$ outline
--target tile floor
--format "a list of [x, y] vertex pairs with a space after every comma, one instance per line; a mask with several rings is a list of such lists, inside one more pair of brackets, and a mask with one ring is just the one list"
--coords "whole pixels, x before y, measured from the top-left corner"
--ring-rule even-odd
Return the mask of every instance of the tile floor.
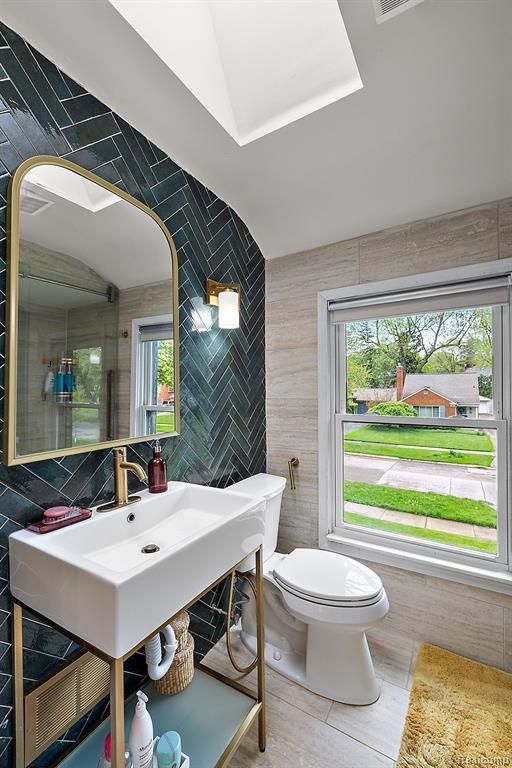
[[[384, 640], [369, 640], [377, 674], [382, 679], [382, 693], [377, 703], [366, 707], [356, 707], [340, 704], [312, 693], [293, 683], [267, 667], [267, 705], [268, 733], [267, 750], [263, 754], [258, 751], [256, 727], [246, 737], [230, 765], [235, 768], [394, 768], [406, 715], [417, 645], [391, 634]], [[204, 658], [207, 665], [236, 679], [241, 677], [229, 666], [224, 639]], [[246, 664], [251, 658], [239, 640], [237, 631], [233, 629], [233, 647], [240, 664]], [[244, 681], [247, 686], [255, 688], [255, 671]]]

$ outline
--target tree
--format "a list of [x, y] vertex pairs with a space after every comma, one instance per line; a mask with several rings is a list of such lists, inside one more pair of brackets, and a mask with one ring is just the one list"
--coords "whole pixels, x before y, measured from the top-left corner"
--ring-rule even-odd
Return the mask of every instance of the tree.
[[168, 340], [158, 342], [158, 380], [159, 384], [167, 385], [168, 389], [172, 391], [174, 390], [174, 348], [173, 341]]
[[449, 373], [463, 372], [467, 367], [488, 368], [492, 359], [492, 313], [490, 308], [455, 310], [348, 323], [346, 327], [347, 353], [369, 372], [368, 387], [390, 387], [395, 385], [397, 364], [403, 364], [406, 373]]
[[368, 412], [371, 413], [386, 416], [400, 416], [415, 417], [416, 413], [413, 407], [407, 403], [403, 402], [393, 402], [382, 402], [370, 408]]
[[487, 398], [492, 399], [493, 395], [492, 375], [481, 374], [478, 378], [479, 390], [480, 395]]
[[350, 355], [347, 359], [347, 395], [351, 398], [354, 389], [367, 387], [370, 383], [370, 372], [366, 363], [358, 357], [354, 355]]

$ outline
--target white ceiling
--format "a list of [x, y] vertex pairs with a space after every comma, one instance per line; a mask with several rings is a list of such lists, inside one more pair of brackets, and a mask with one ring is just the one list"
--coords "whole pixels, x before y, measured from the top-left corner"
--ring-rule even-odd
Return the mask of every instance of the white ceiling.
[[20, 214], [20, 238], [56, 252], [68, 255], [89, 267], [106, 281], [121, 290], [171, 279], [172, 263], [169, 245], [162, 230], [151, 216], [123, 199], [110, 194], [107, 190], [82, 177], [77, 177], [72, 171], [52, 166], [38, 166], [27, 173], [22, 184], [21, 195], [37, 190], [38, 197], [53, 203], [34, 215]]
[[510, 95], [512, 4], [509, 0], [429, 0], [381, 25], [376, 24], [372, 0], [338, 0], [364, 88], [241, 148], [107, 0], [24, 0], [0, 0], [0, 18], [166, 151], [176, 161], [236, 209], [248, 225], [267, 259], [512, 194], [512, 101]]
[[343, 20], [336, 0], [273, 0], [267, 3], [260, 0], [147, 0], [109, 0], [112, 4], [238, 143], [241, 147], [360, 89], [362, 84]]

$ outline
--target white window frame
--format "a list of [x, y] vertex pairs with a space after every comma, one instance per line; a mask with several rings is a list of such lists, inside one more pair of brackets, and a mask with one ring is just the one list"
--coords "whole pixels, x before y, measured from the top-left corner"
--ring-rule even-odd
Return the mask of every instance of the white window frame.
[[[418, 405], [413, 406], [416, 411], [417, 415], [422, 418], [435, 418], [439, 418], [439, 406], [428, 405], [426, 406]], [[427, 408], [431, 414], [429, 416], [425, 416], [420, 413], [422, 409], [426, 410]], [[434, 417], [434, 410], [437, 410], [437, 415]]]
[[[387, 532], [373, 533], [360, 527], [344, 525], [341, 530], [338, 524], [341, 502], [336, 493], [342, 479], [341, 450], [336, 450], [341, 436], [340, 426], [343, 421], [374, 423], [389, 423], [385, 418], [374, 415], [346, 414], [345, 403], [335, 402], [340, 390], [336, 379], [345, 375], [343, 355], [336, 359], [332, 351], [337, 349], [336, 328], [329, 323], [329, 302], [423, 288], [427, 289], [478, 279], [512, 274], [512, 258], [498, 261], [320, 292], [318, 296], [318, 393], [319, 523], [319, 544], [323, 548], [364, 559], [449, 579], [509, 594], [512, 589], [512, 545], [510, 503], [511, 496], [510, 447], [510, 430], [508, 426], [511, 414], [510, 310], [505, 313], [507, 319], [503, 324], [503, 336], [495, 354], [495, 367], [503, 372], [503, 381], [496, 387], [495, 412], [501, 417], [486, 421], [486, 425], [497, 430], [499, 436], [498, 473], [507, 480], [499, 486], [498, 510], [502, 517], [498, 528], [500, 557], [474, 557], [439, 544], [429, 547]], [[463, 417], [450, 417], [449, 425], [463, 427], [480, 426], [480, 421]], [[446, 418], [429, 418], [429, 424], [447, 426]], [[393, 421], [414, 424], [416, 419], [401, 417]]]
[[148, 434], [146, 427], [148, 412], [175, 412], [175, 406], [161, 406], [145, 403], [149, 383], [144, 379], [143, 372], [147, 367], [142, 365], [142, 359], [143, 351], [139, 342], [140, 329], [149, 326], [172, 323], [172, 315], [163, 315], [132, 319], [131, 331], [132, 337], [131, 352], [131, 380], [130, 403], [130, 435], [143, 436]]

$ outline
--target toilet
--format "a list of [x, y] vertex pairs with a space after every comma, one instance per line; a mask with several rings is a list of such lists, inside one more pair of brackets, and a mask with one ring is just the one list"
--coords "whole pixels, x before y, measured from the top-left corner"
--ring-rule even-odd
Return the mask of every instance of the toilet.
[[[254, 497], [263, 497], [266, 501], [265, 534], [263, 548], [264, 602], [265, 616], [265, 661], [270, 667], [315, 693], [346, 704], [365, 705], [375, 702], [380, 696], [380, 684], [375, 674], [365, 633], [385, 617], [389, 609], [388, 599], [379, 576], [366, 566], [344, 555], [317, 549], [296, 549], [289, 554], [280, 554], [276, 551], [281, 502], [286, 480], [277, 476], [261, 473], [233, 485], [229, 489]], [[256, 613], [254, 597], [251, 593], [242, 607], [241, 640], [251, 652], [256, 653]], [[244, 561], [240, 570], [252, 572], [255, 566], [253, 557]]]

